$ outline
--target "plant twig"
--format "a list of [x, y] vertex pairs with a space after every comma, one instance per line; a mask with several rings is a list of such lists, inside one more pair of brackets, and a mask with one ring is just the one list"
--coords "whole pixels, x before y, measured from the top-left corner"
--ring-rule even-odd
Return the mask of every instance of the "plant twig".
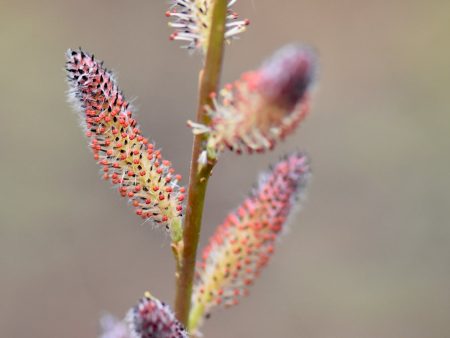
[[[205, 149], [206, 134], [195, 135], [193, 146], [190, 173], [187, 205], [184, 226], [182, 256], [177, 271], [175, 310], [177, 318], [189, 329], [188, 322], [191, 300], [193, 281], [195, 270], [197, 248], [200, 235], [202, 217], [207, 186], [209, 178], [216, 161], [210, 157], [205, 165], [198, 162], [199, 156]], [[199, 84], [199, 101], [197, 113], [197, 122], [208, 125], [209, 117], [206, 113], [205, 107], [212, 104], [210, 94], [216, 92], [221, 73], [224, 45], [224, 38], [227, 9], [227, 0], [215, 0], [213, 4], [212, 13], [211, 28], [204, 68], [200, 73]]]

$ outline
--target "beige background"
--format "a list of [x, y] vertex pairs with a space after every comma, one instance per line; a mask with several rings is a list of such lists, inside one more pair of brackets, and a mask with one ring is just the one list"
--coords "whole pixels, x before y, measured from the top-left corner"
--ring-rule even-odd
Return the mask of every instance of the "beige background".
[[[215, 312], [204, 329], [205, 337], [398, 338], [450, 338], [450, 175], [449, 100], [450, 78], [450, 2], [434, 0], [344, 1], [241, 0], [235, 9], [253, 21], [249, 31], [227, 49], [223, 81], [233, 80], [242, 72], [252, 68], [279, 46], [294, 40], [310, 43], [320, 52], [321, 74], [313, 112], [298, 132], [272, 153], [253, 157], [224, 156], [216, 170], [209, 189], [202, 245], [228, 211], [236, 206], [251, 187], [257, 173], [284, 152], [294, 149], [306, 149], [313, 159], [314, 179], [304, 211], [293, 221], [272, 262], [243, 303], [232, 310]], [[0, 153], [1, 157], [0, 250], [0, 338], [96, 337], [100, 313], [105, 310], [120, 316], [148, 289], [167, 302], [173, 299], [173, 264], [167, 236], [142, 223], [110, 187], [101, 181], [75, 116], [65, 101], [64, 51], [82, 45], [118, 72], [120, 84], [129, 98], [136, 98], [142, 129], [159, 144], [180, 173], [187, 175], [191, 136], [184, 122], [194, 115], [196, 96], [196, 80], [201, 58], [189, 55], [168, 40], [170, 32], [164, 14], [168, 4], [164, 0], [120, 1], [0, 1]]]

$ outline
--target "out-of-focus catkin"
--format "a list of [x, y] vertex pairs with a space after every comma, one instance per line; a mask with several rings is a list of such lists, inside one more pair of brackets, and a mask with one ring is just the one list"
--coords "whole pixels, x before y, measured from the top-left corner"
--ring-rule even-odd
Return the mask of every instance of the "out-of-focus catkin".
[[126, 318], [132, 338], [188, 338], [188, 334], [181, 323], [176, 318], [170, 307], [148, 293], [146, 294], [136, 306], [129, 311]]
[[132, 338], [127, 324], [124, 320], [120, 320], [110, 314], [106, 314], [102, 316], [100, 322], [100, 326], [101, 330], [99, 338]]
[[285, 228], [288, 219], [296, 205], [297, 198], [304, 193], [310, 174], [308, 158], [303, 153], [293, 153], [282, 159], [269, 170], [261, 175], [258, 186], [242, 204], [234, 212], [230, 213], [211, 238], [208, 245], [203, 251], [202, 258], [198, 265], [192, 301], [193, 305], [189, 323], [189, 329], [197, 329], [203, 318], [215, 305], [223, 305], [228, 306], [236, 304], [241, 296], [248, 292], [248, 288], [266, 265], [274, 251], [276, 241]]
[[[169, 36], [171, 40], [185, 41], [188, 43], [184, 47], [188, 49], [199, 49], [205, 54], [207, 50], [211, 28], [213, 0], [174, 0], [170, 9], [166, 12], [166, 16], [174, 20], [168, 23], [176, 31]], [[229, 42], [239, 34], [245, 31], [250, 22], [248, 19], [242, 20], [238, 20], [238, 14], [232, 10], [232, 6], [236, 3], [237, 0], [229, 0], [225, 28], [225, 39]]]
[[102, 332], [99, 338], [188, 338], [188, 334], [181, 323], [177, 320], [174, 314], [168, 305], [154, 297], [147, 291], [143, 298], [139, 300], [138, 304], [129, 310], [124, 320], [119, 320], [110, 315], [103, 316], [101, 323]]
[[238, 152], [262, 152], [273, 148], [276, 142], [293, 132], [303, 119], [307, 116], [310, 106], [310, 90], [317, 68], [315, 55], [309, 47], [294, 45], [288, 45], [278, 51], [257, 70], [244, 73], [239, 80], [225, 86], [219, 94], [211, 93], [214, 103], [213, 107], [207, 107], [211, 118], [210, 126], [205, 126], [191, 123], [194, 133], [208, 133], [208, 148], [211, 153], [217, 153], [227, 149]]
[[133, 109], [119, 89], [113, 74], [105, 68], [102, 63], [92, 55], [81, 50], [68, 50], [66, 56], [67, 60], [66, 65], [69, 88], [69, 99], [79, 113], [95, 159], [102, 168], [104, 179], [111, 181], [117, 187], [120, 194], [129, 200], [134, 207], [137, 215], [156, 224], [165, 226], [170, 232], [173, 241], [178, 242], [182, 236], [182, 224], [181, 219], [183, 211], [184, 189], [177, 184], [182, 177], [175, 174], [170, 162], [162, 158], [161, 152], [141, 134], [141, 130], [133, 115]]

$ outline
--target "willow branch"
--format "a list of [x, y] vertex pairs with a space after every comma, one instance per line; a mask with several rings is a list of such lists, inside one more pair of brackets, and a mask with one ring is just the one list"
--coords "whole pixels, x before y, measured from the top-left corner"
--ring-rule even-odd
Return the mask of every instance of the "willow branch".
[[[198, 160], [201, 153], [205, 150], [206, 136], [202, 134], [194, 136], [186, 213], [184, 225], [183, 244], [181, 259], [181, 263], [178, 267], [177, 272], [175, 308], [176, 316], [184, 325], [188, 326], [188, 319], [190, 310], [193, 281], [195, 271], [196, 257], [201, 227], [202, 217], [208, 181], [216, 160], [209, 158], [206, 164], [200, 164]], [[210, 94], [217, 91], [222, 65], [224, 45], [224, 38], [227, 9], [227, 0], [216, 0], [213, 5], [211, 27], [204, 68], [200, 73], [199, 84], [199, 100], [197, 114], [197, 123], [209, 124], [209, 117], [206, 112], [205, 107], [212, 104]]]

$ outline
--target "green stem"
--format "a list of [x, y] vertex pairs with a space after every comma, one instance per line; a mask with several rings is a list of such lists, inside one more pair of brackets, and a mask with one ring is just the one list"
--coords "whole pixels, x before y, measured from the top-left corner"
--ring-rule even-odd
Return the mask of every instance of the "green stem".
[[189, 319], [189, 330], [194, 331], [198, 328], [204, 315], [205, 309], [204, 304], [200, 303], [201, 304], [197, 304], [191, 309]]
[[[201, 153], [206, 150], [206, 135], [196, 135], [194, 139], [190, 172], [190, 176], [187, 205], [184, 226], [181, 262], [177, 270], [175, 309], [177, 318], [187, 327], [191, 303], [193, 281], [195, 270], [196, 258], [206, 191], [209, 178], [216, 160], [209, 158], [206, 164], [199, 164], [198, 159]], [[197, 122], [209, 125], [209, 118], [204, 107], [212, 105], [210, 94], [217, 91], [222, 65], [224, 45], [224, 38], [227, 9], [227, 0], [215, 0], [213, 4], [210, 34], [204, 67], [200, 74], [199, 85], [199, 101], [197, 113]]]

